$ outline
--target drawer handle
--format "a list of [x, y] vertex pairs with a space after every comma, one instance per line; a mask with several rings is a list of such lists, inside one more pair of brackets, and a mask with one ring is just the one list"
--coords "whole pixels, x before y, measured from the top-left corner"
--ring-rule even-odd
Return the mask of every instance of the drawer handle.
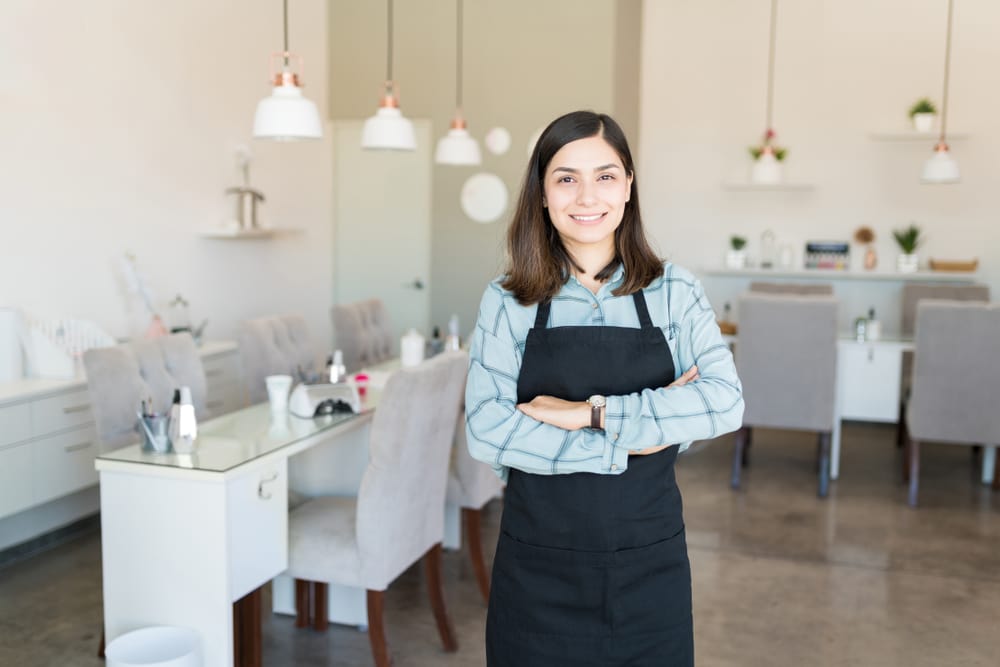
[[85, 449], [91, 447], [93, 443], [88, 441], [88, 442], [81, 443], [69, 446], [64, 447], [64, 452], [69, 453]]
[[261, 499], [265, 500], [269, 500], [273, 495], [269, 492], [265, 492], [264, 485], [274, 482], [278, 479], [278, 473], [274, 472], [266, 478], [261, 480], [258, 486], [258, 495]]
[[77, 413], [87, 411], [90, 407], [89, 402], [84, 404], [76, 405], [77, 406], [65, 407], [63, 409], [63, 413], [68, 414]]

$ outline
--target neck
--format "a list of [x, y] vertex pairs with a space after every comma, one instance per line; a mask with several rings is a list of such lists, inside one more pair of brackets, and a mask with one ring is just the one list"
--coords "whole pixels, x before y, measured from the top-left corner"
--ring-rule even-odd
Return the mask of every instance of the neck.
[[574, 270], [574, 274], [580, 282], [592, 288], [599, 286], [596, 275], [614, 259], [614, 245], [608, 245], [604, 247], [599, 247], [592, 245], [582, 247], [566, 247], [575, 264], [583, 270], [581, 271]]

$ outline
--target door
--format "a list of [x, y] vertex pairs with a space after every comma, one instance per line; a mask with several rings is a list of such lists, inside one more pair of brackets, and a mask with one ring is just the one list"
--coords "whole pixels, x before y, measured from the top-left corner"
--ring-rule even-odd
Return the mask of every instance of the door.
[[418, 149], [412, 152], [363, 150], [360, 146], [363, 121], [338, 121], [334, 123], [334, 291], [335, 303], [345, 303], [378, 297], [386, 304], [394, 332], [394, 353], [398, 355], [399, 337], [411, 327], [429, 337], [430, 301], [429, 297], [431, 212], [431, 122], [417, 119], [414, 123]]

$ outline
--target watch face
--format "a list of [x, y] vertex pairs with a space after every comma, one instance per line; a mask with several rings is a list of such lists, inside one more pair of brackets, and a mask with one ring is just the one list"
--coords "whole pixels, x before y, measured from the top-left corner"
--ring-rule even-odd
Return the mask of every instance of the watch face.
[[588, 403], [593, 407], [604, 407], [606, 403], [605, 397], [600, 395], [593, 395], [588, 399]]

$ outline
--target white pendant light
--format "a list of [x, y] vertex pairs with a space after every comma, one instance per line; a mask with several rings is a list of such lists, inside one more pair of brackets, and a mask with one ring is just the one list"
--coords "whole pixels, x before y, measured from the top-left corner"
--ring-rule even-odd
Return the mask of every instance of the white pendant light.
[[478, 143], [468, 132], [465, 121], [462, 115], [462, 74], [463, 52], [463, 0], [456, 0], [457, 31], [456, 44], [456, 110], [447, 134], [438, 141], [435, 154], [435, 162], [439, 164], [460, 166], [479, 165], [481, 161], [481, 155]]
[[366, 120], [362, 133], [362, 148], [376, 150], [397, 150], [412, 151], [417, 148], [413, 123], [401, 114], [392, 76], [393, 46], [393, 0], [387, 0], [387, 72], [384, 95], [374, 116]]
[[950, 184], [959, 182], [960, 174], [957, 162], [950, 153], [949, 147], [946, 141], [946, 126], [947, 122], [951, 43], [953, 15], [953, 0], [948, 0], [948, 11], [946, 41], [944, 84], [940, 130], [940, 136], [934, 148], [934, 153], [924, 164], [922, 174], [922, 182], [929, 184]]
[[777, 185], [783, 181], [782, 167], [781, 163], [787, 151], [776, 144], [776, 134], [773, 127], [774, 92], [777, 15], [777, 0], [772, 0], [770, 11], [769, 34], [769, 45], [766, 108], [766, 128], [761, 144], [750, 148], [754, 161], [751, 169], [750, 182], [756, 185]]
[[[271, 95], [258, 102], [254, 120], [253, 134], [255, 138], [285, 141], [309, 139], [318, 139], [322, 137], [322, 126], [317, 106], [302, 94], [299, 76], [292, 69], [290, 63], [293, 58], [297, 60], [299, 73], [303, 72], [303, 61], [301, 57], [291, 53], [288, 49], [288, 15], [287, 0], [284, 0], [284, 49], [282, 53], [271, 55], [271, 74], [270, 79], [274, 85]], [[281, 59], [280, 71], [274, 72], [274, 65], [276, 57]]]

